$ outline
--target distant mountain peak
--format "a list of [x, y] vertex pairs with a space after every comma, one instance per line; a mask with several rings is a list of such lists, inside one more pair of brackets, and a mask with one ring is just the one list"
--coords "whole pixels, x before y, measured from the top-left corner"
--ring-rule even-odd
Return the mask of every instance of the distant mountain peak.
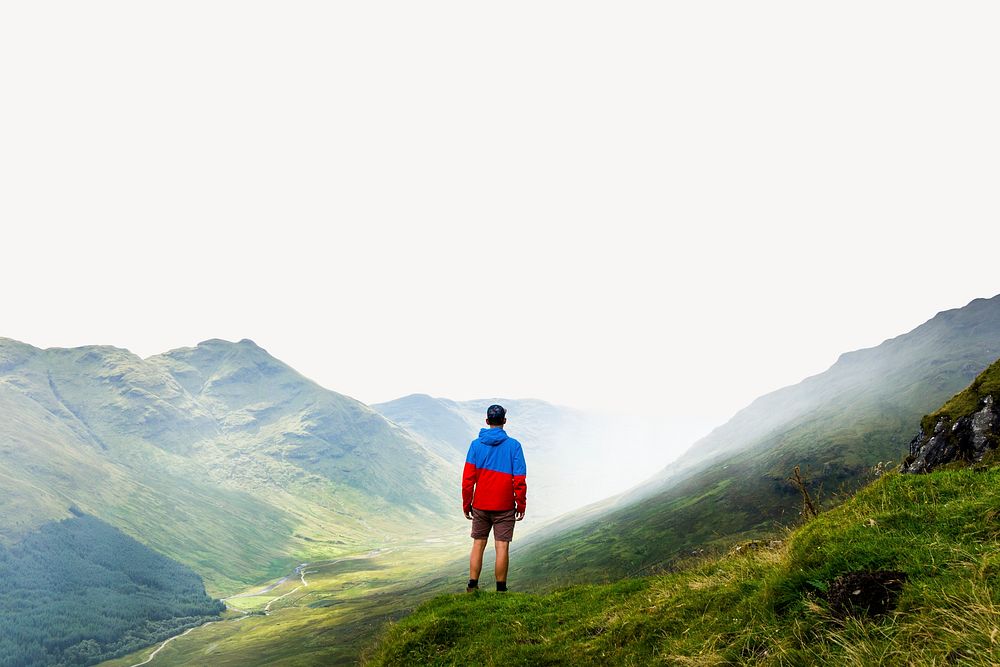
[[955, 319], [968, 320], [974, 320], [985, 312], [995, 312], [1000, 306], [1000, 294], [987, 298], [982, 297], [974, 299], [964, 306], [943, 310], [937, 313], [922, 326], [927, 326], [943, 322], [949, 323]]
[[252, 340], [248, 338], [243, 338], [236, 342], [231, 341], [219, 338], [210, 338], [200, 342], [194, 347], [209, 347], [232, 348], [247, 348], [259, 350], [264, 350]]
[[182, 347], [173, 349], [156, 356], [187, 361], [196, 365], [203, 365], [210, 360], [217, 362], [222, 360], [239, 365], [247, 363], [258, 366], [262, 364], [287, 368], [286, 365], [250, 339], [244, 338], [237, 342], [216, 338], [212, 338], [200, 342], [193, 347]]

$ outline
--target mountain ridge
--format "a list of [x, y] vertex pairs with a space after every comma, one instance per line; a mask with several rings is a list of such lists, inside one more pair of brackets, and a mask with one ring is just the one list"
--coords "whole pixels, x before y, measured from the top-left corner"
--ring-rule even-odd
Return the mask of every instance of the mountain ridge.
[[[765, 534], [794, 517], [787, 511], [794, 506], [795, 490], [785, 481], [794, 466], [801, 465], [816, 486], [822, 485], [827, 493], [852, 490], [865, 477], [867, 470], [905, 447], [912, 435], [908, 426], [964, 387], [1000, 354], [1000, 297], [974, 300], [964, 307], [941, 312], [910, 331], [872, 347], [843, 354], [828, 370], [760, 397], [689, 448], [684, 455], [630, 491], [591, 506], [553, 527], [549, 539], [529, 538], [512, 561], [512, 579], [518, 575], [537, 585], [549, 586], [581, 576], [599, 581], [666, 565], [684, 553], [708, 547], [723, 548], [734, 541]], [[553, 570], [551, 562], [562, 564]]]
[[143, 359], [123, 348], [99, 345], [43, 349], [4, 337], [0, 341], [0, 406], [9, 417], [0, 429], [0, 458], [5, 464], [0, 479], [0, 540], [10, 544], [33, 527], [68, 516], [67, 507], [74, 504], [205, 575], [214, 591], [233, 590], [278, 573], [322, 549], [329, 553], [382, 542], [407, 523], [411, 530], [449, 525], [444, 509], [451, 502], [450, 483], [458, 470], [362, 403], [319, 386], [247, 339], [237, 343], [214, 339]]

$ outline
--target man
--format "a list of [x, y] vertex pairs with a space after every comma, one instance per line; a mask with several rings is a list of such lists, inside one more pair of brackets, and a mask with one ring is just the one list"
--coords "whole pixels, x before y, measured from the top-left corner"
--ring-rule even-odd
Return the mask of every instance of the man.
[[520, 442], [507, 436], [503, 428], [506, 422], [506, 411], [501, 405], [492, 405], [487, 409], [486, 428], [481, 429], [478, 438], [471, 443], [465, 465], [462, 484], [463, 510], [467, 519], [471, 520], [473, 545], [470, 557], [470, 578], [466, 592], [478, 591], [478, 582], [489, 532], [493, 530], [496, 553], [495, 576], [497, 592], [506, 592], [509, 546], [513, 533], [515, 521], [524, 519], [526, 498], [526, 466]]

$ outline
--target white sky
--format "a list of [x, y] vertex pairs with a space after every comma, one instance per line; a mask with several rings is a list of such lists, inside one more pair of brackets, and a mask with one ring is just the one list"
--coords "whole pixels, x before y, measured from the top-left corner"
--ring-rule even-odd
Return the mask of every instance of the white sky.
[[588, 3], [175, 2], [5, 3], [0, 7], [0, 280], [0, 334], [42, 346], [108, 343], [148, 355], [212, 337], [250, 338], [323, 385], [370, 402], [419, 391], [457, 399], [506, 394], [661, 417], [667, 427], [717, 425], [756, 396], [826, 369], [844, 351], [877, 344], [953, 307], [1000, 292], [996, 253], [1000, 240], [999, 7], [996, 3], [796, 2]]

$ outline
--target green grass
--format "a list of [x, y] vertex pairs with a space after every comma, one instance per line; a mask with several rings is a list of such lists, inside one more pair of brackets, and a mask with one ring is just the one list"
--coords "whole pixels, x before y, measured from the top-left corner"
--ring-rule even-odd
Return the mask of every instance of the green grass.
[[[955, 470], [920, 476], [886, 475], [840, 506], [787, 534], [778, 545], [692, 562], [678, 572], [602, 585], [573, 586], [545, 594], [491, 593], [449, 595], [435, 599], [390, 627], [366, 655], [366, 665], [428, 664], [437, 665], [675, 664], [680, 665], [751, 664], [997, 664], [1000, 654], [1000, 468], [983, 471]], [[823, 596], [833, 578], [852, 570], [898, 569], [909, 575], [894, 611], [879, 619], [861, 615], [839, 618]]]

